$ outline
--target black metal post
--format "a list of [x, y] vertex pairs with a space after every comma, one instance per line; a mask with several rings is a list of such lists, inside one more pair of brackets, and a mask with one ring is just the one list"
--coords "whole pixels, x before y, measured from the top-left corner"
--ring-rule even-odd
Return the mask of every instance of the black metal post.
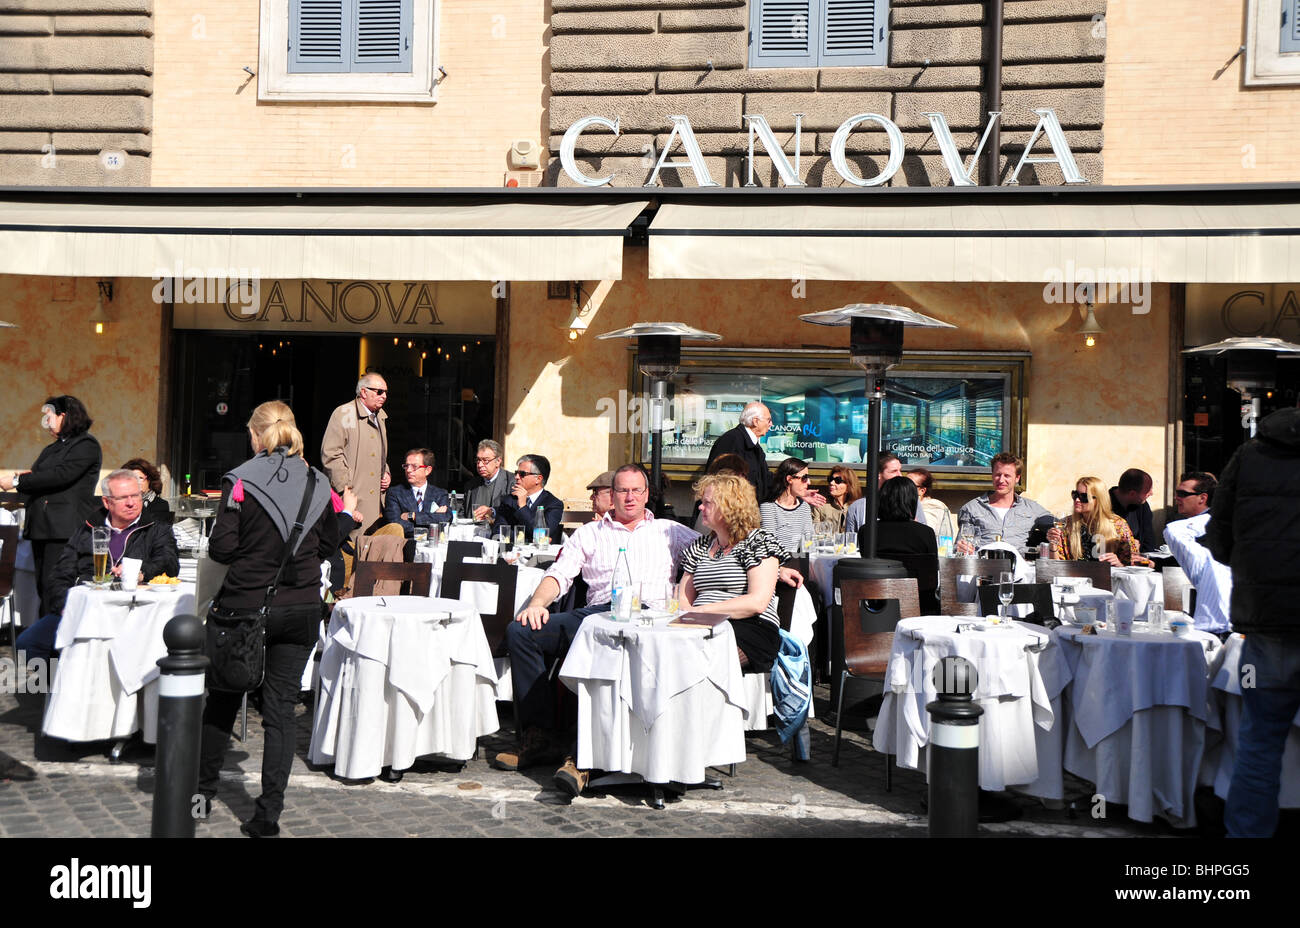
[[653, 378], [651, 386], [650, 416], [651, 438], [651, 479], [650, 498], [655, 501], [653, 513], [656, 517], [661, 516], [666, 502], [662, 496], [661, 488], [662, 480], [662, 437], [663, 417], [666, 405], [666, 380], [662, 378]]
[[869, 370], [866, 375], [866, 387], [869, 403], [867, 481], [866, 493], [865, 546], [861, 547], [860, 556], [866, 559], [874, 559], [876, 555], [879, 499], [879, 483], [878, 478], [884, 374]]
[[978, 721], [984, 710], [973, 702], [972, 694], [977, 685], [978, 675], [974, 665], [964, 658], [950, 656], [942, 659], [935, 667], [933, 678], [939, 698], [926, 706], [931, 719], [929, 748], [929, 836], [934, 837], [974, 837], [977, 833], [979, 814], [979, 787], [978, 778], [979, 734]]
[[209, 661], [203, 653], [204, 629], [202, 621], [197, 616], [181, 615], [168, 622], [163, 633], [169, 655], [157, 662], [160, 669], [156, 769], [151, 836], [157, 838], [195, 837], [196, 802], [203, 801], [197, 795], [205, 674]]

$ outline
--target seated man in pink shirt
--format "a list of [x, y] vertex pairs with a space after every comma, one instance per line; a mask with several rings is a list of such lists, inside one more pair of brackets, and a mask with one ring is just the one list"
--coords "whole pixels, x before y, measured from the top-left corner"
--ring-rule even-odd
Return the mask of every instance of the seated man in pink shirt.
[[[509, 652], [520, 747], [497, 754], [492, 763], [500, 769], [514, 770], [560, 760], [570, 739], [557, 730], [554, 681], [547, 676], [548, 663], [564, 654], [586, 616], [610, 610], [612, 578], [620, 549], [625, 549], [632, 575], [644, 581], [674, 582], [681, 554], [698, 535], [676, 521], [655, 518], [647, 509], [648, 477], [640, 465], [628, 464], [615, 471], [612, 480], [612, 509], [602, 517], [580, 527], [568, 541], [530, 599], [507, 631], [506, 639]], [[580, 573], [588, 588], [587, 605], [568, 612], [551, 614], [547, 608], [565, 593]], [[556, 783], [575, 797], [585, 788], [587, 777], [569, 757], [556, 775]]]

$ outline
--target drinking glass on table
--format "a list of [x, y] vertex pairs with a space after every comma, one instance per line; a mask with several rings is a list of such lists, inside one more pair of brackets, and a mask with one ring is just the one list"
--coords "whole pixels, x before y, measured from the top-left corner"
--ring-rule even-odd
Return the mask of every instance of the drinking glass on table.
[[962, 555], [970, 555], [976, 552], [974, 527], [968, 524], [961, 527], [958, 543], [958, 553]]
[[515, 533], [514, 544], [517, 547], [524, 547], [527, 543], [527, 537], [525, 528], [521, 527], [516, 527]]
[[499, 551], [503, 554], [509, 546], [511, 541], [512, 530], [510, 526], [502, 525], [497, 527], [496, 533], [498, 542]]
[[847, 555], [856, 555], [858, 551], [858, 541], [857, 534], [853, 532], [845, 532], [844, 553]]
[[645, 581], [640, 584], [640, 600], [643, 624], [653, 624], [656, 613], [661, 615], [675, 613], [675, 585], [668, 581]]
[[1015, 584], [1013, 572], [1002, 572], [999, 574], [998, 589], [999, 611], [999, 624], [1006, 624], [1009, 620], [1006, 614], [1006, 610], [1012, 603], [1014, 599], [1014, 588]]
[[431, 523], [426, 529], [426, 534], [428, 542], [436, 547], [441, 543], [444, 526], [439, 523]]
[[94, 581], [99, 584], [107, 584], [111, 579], [109, 562], [110, 560], [109, 547], [110, 533], [108, 527], [97, 527], [92, 529], [92, 548], [94, 571]]

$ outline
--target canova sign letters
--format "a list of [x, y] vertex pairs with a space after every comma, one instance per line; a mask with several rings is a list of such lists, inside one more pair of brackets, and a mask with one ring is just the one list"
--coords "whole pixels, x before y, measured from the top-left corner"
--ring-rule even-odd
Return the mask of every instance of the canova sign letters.
[[[904, 154], [904, 136], [895, 122], [876, 113], [860, 113], [845, 120], [833, 135], [830, 153], [833, 169], [848, 183], [859, 188], [885, 185], [900, 168]], [[1040, 117], [1007, 184], [1015, 184], [1024, 164], [1057, 163], [1067, 184], [1088, 183], [1079, 169], [1054, 110], [1047, 108], [1033, 110]], [[699, 187], [716, 187], [688, 118], [682, 115], [672, 115], [672, 132], [645, 186], [654, 186], [662, 170], [691, 171]], [[802, 114], [794, 114], [794, 160], [792, 164], [764, 116], [744, 114], [749, 136], [747, 186], [754, 186], [755, 139], [760, 142], [785, 187], [805, 186], [799, 171]], [[945, 118], [941, 113], [926, 113], [954, 186], [975, 186], [972, 173], [990, 133], [1001, 114], [993, 110], [977, 147], [967, 164], [963, 163]], [[847, 142], [852, 132], [859, 127], [883, 129], [889, 141], [889, 155], [884, 169], [872, 178], [861, 177], [848, 165]], [[573, 182], [593, 188], [610, 184], [614, 174], [594, 178], [581, 172], [576, 161], [576, 142], [582, 133], [599, 126], [620, 135], [619, 119], [590, 114], [571, 125], [563, 137], [560, 152], [561, 167]], [[1044, 133], [1052, 150], [1052, 156], [1030, 156], [1031, 148]], [[687, 161], [667, 160], [679, 140]]]

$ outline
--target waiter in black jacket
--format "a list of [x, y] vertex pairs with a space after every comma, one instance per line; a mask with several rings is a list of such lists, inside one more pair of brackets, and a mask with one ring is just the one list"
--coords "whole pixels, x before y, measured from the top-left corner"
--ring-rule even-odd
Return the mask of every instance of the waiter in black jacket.
[[761, 402], [750, 402], [742, 411], [739, 424], [719, 437], [712, 446], [706, 467], [722, 454], [731, 453], [740, 456], [748, 466], [747, 478], [755, 487], [758, 502], [765, 501], [771, 488], [771, 477], [766, 460], [766, 453], [760, 443], [761, 438], [771, 429], [772, 423], [771, 411]]

